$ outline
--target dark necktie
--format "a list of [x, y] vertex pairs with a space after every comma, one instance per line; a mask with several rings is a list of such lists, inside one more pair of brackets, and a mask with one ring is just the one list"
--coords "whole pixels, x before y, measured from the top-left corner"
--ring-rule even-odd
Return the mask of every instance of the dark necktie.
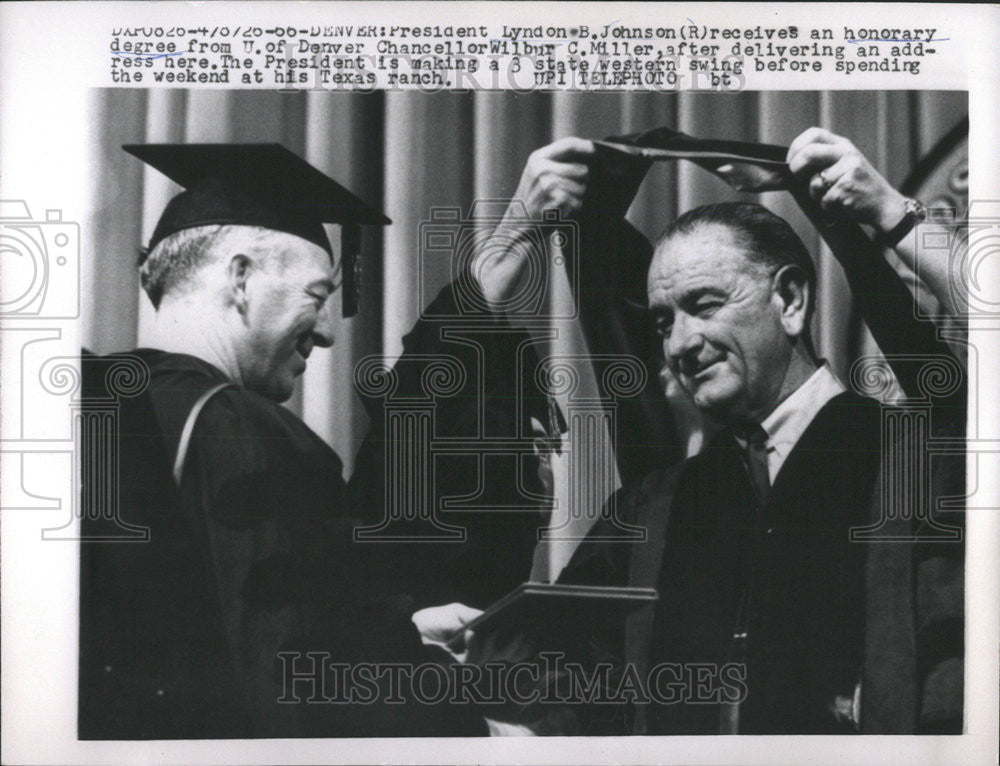
[[[743, 459], [750, 477], [755, 497], [758, 515], [766, 505], [770, 488], [767, 454], [767, 434], [759, 424], [751, 424], [738, 432], [737, 437], [743, 448]], [[746, 647], [753, 575], [750, 575], [741, 598], [730, 651], [730, 661], [746, 664]], [[720, 711], [720, 734], [739, 734], [740, 702], [723, 702]]]
[[758, 506], [762, 508], [766, 505], [770, 489], [770, 483], [767, 452], [767, 432], [758, 424], [750, 424], [739, 436], [744, 445], [743, 455], [753, 487]]

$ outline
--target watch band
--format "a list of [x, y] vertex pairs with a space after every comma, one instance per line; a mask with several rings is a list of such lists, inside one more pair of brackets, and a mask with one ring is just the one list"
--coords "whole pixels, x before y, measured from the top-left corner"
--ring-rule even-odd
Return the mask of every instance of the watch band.
[[878, 234], [877, 239], [879, 243], [891, 248], [895, 247], [917, 224], [927, 219], [927, 208], [916, 199], [908, 198], [904, 201], [904, 217], [888, 232]]

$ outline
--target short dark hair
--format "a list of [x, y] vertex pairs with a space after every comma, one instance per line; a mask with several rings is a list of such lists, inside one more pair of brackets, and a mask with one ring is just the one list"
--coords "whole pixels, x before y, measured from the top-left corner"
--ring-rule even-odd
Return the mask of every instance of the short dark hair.
[[798, 267], [805, 275], [809, 289], [809, 299], [807, 307], [805, 339], [811, 350], [811, 342], [808, 328], [815, 307], [816, 285], [816, 270], [808, 249], [786, 220], [758, 204], [743, 202], [726, 202], [700, 206], [684, 213], [668, 225], [658, 240], [657, 251], [670, 238], [678, 234], [689, 234], [701, 225], [716, 224], [727, 227], [741, 243], [750, 261], [774, 270], [790, 265]]

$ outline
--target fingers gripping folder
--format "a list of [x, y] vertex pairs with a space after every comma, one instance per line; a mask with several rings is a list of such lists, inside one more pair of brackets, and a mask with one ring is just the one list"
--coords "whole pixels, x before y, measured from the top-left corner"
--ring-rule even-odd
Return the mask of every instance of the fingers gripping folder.
[[463, 644], [466, 630], [486, 635], [494, 631], [522, 631], [532, 634], [536, 639], [547, 636], [555, 648], [570, 635], [587, 635], [580, 630], [592, 622], [604, 622], [610, 619], [618, 619], [643, 606], [654, 603], [659, 598], [654, 588], [597, 586], [555, 583], [526, 582], [492, 605], [484, 612], [451, 637], [447, 645], [455, 650]]

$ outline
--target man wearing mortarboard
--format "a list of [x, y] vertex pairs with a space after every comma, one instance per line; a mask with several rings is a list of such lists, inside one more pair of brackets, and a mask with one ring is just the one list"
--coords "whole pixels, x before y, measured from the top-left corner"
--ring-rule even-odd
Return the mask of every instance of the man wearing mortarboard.
[[[359, 254], [359, 225], [388, 225], [387, 218], [285, 148], [273, 145], [148, 145], [124, 147], [186, 189], [167, 204], [141, 260], [141, 284], [157, 311], [148, 347], [131, 352], [149, 371], [149, 388], [120, 401], [118, 435], [122, 521], [148, 531], [148, 544], [128, 544], [114, 538], [119, 519], [85, 513], [81, 568], [80, 737], [86, 739], [214, 738], [313, 736], [469, 735], [486, 732], [481, 716], [460, 706], [417, 704], [394, 688], [391, 673], [360, 689], [375, 699], [374, 704], [345, 704], [342, 679], [320, 667], [360, 668], [367, 663], [417, 664], [451, 658], [424, 645], [410, 618], [416, 606], [470, 599], [452, 589], [462, 585], [485, 606], [527, 577], [540, 516], [528, 514], [469, 529], [470, 543], [457, 554], [427, 545], [355, 544], [353, 532], [373, 511], [344, 483], [340, 458], [296, 416], [283, 407], [313, 348], [333, 345], [330, 296], [342, 285], [345, 316], [356, 310], [354, 258]], [[588, 168], [577, 159], [589, 142], [563, 142], [536, 153], [521, 182], [532, 215], [555, 208], [567, 214], [580, 206]], [[495, 306], [508, 287], [504, 270], [478, 260], [470, 269], [484, 305]], [[449, 635], [477, 611], [445, 608], [426, 612], [419, 625], [424, 635]], [[84, 388], [99, 396], [115, 357], [84, 357]], [[502, 406], [485, 405], [486, 419], [517, 420], [507, 382], [491, 381]], [[447, 287], [437, 299], [438, 314], [466, 320]], [[323, 223], [342, 226], [341, 264], [336, 266]], [[438, 332], [418, 329], [404, 339], [404, 357]], [[377, 464], [353, 484], [378, 484], [383, 480]], [[84, 471], [84, 492], [100, 491], [95, 473]], [[478, 417], [446, 410], [446, 415], [475, 426]], [[515, 347], [524, 338], [501, 332]]]
[[[374, 706], [326, 699], [341, 692], [312, 680], [287, 689], [287, 680], [325, 662], [302, 655], [306, 651], [328, 652], [325, 663], [423, 662], [429, 659], [411, 622], [407, 599], [390, 597], [379, 545], [351, 546], [353, 526], [339, 457], [280, 402], [289, 398], [313, 348], [333, 345], [330, 297], [343, 279], [345, 315], [354, 311], [353, 277], [359, 225], [385, 225], [391, 221], [282, 146], [272, 145], [149, 145], [124, 147], [186, 188], [163, 211], [141, 265], [141, 284], [157, 311], [149, 348], [134, 351], [150, 370], [150, 388], [121, 409], [122, 508], [150, 534], [149, 544], [92, 544], [83, 548], [79, 735], [83, 738], [155, 738], [430, 735], [481, 733], [481, 718], [437, 706], [385, 703], [382, 689]], [[344, 257], [339, 276], [323, 223], [342, 224]]]

